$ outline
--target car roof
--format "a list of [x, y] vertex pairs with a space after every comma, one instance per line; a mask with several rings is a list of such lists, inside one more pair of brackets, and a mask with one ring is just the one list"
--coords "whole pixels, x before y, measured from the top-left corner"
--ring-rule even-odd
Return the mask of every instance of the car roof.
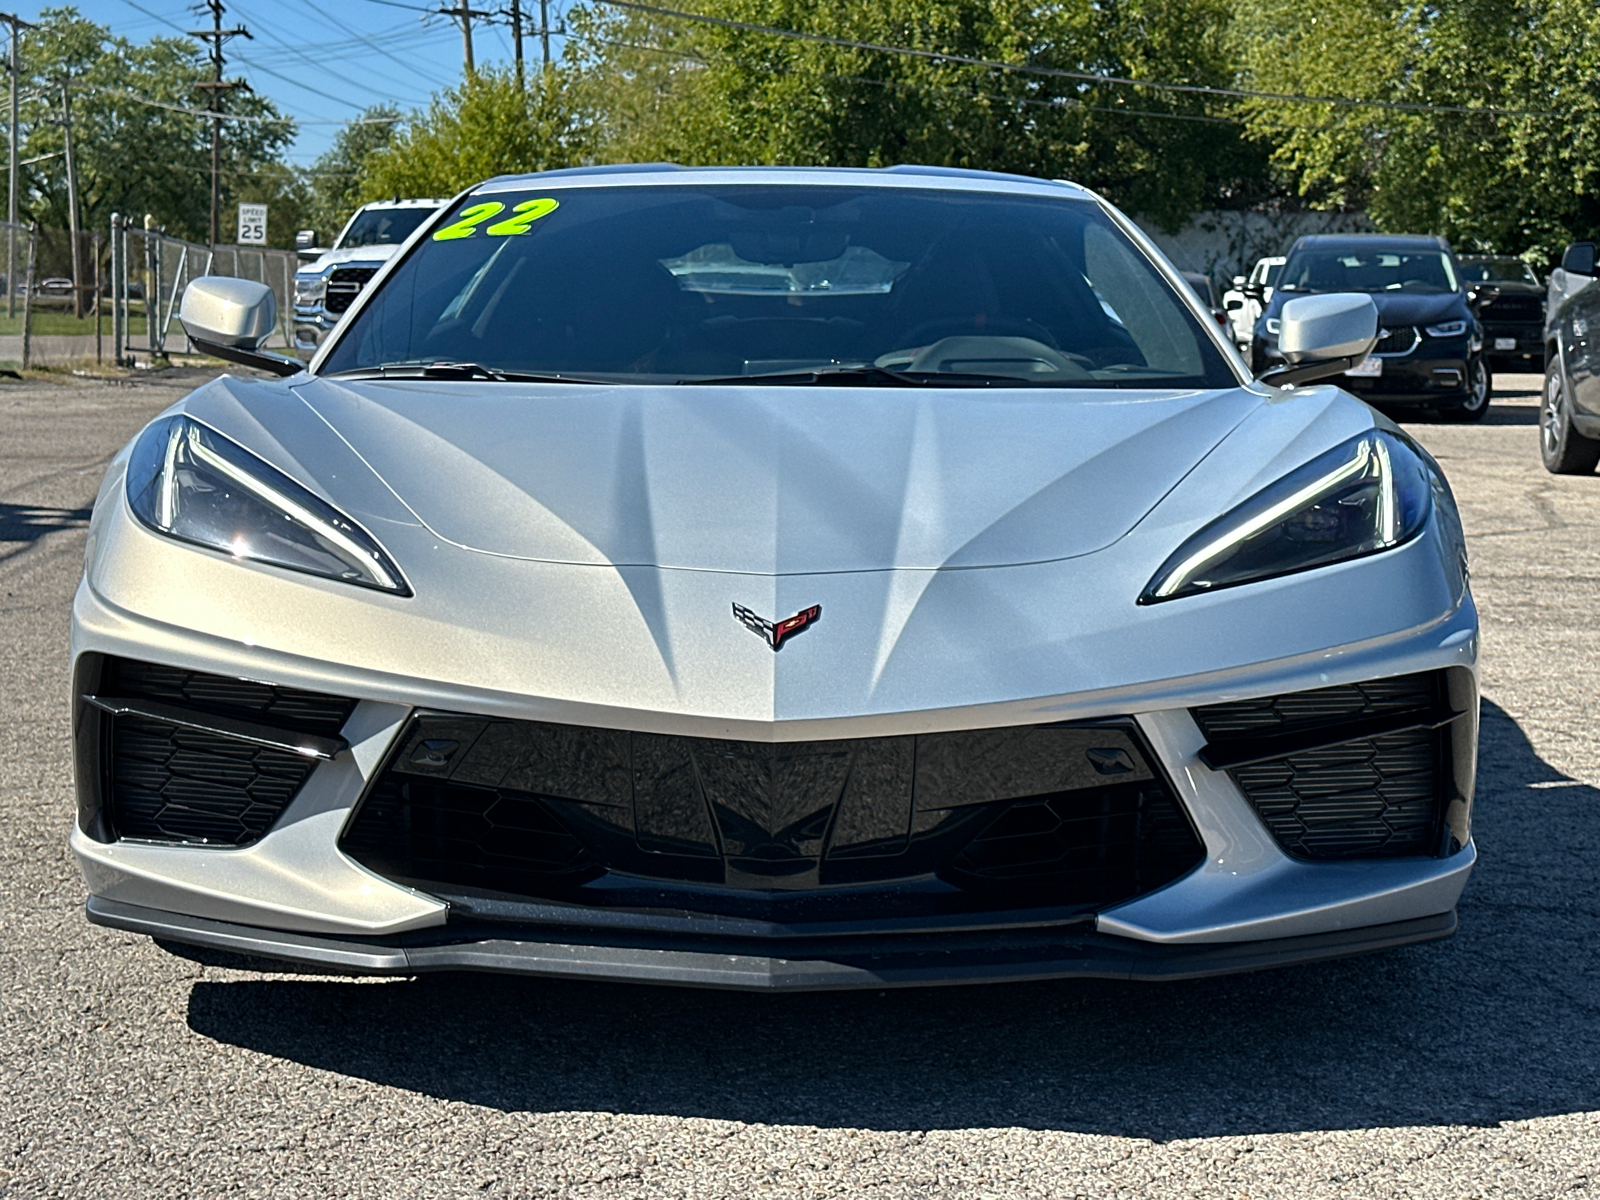
[[1353, 250], [1368, 249], [1382, 246], [1399, 250], [1410, 249], [1431, 249], [1451, 251], [1445, 238], [1429, 235], [1374, 234], [1343, 234], [1305, 235], [1297, 239], [1291, 249], [1349, 249]]
[[845, 182], [890, 187], [938, 188], [965, 191], [1005, 191], [1096, 199], [1094, 193], [1066, 180], [1049, 180], [1007, 173], [910, 164], [881, 168], [759, 166], [721, 167], [686, 167], [670, 163], [649, 163], [588, 166], [517, 175], [496, 176], [472, 189], [475, 194], [525, 189], [551, 182], [567, 186], [674, 184], [837, 184]]

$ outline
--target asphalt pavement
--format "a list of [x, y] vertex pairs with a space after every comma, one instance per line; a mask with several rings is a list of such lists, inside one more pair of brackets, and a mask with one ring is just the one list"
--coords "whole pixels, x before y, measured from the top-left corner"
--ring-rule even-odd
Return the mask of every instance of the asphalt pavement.
[[1484, 719], [1475, 826], [1481, 858], [1453, 940], [1353, 960], [1204, 982], [1152, 985], [1091, 982], [776, 997], [463, 975], [376, 981], [236, 973], [169, 957], [144, 939], [86, 924], [82, 881], [65, 847], [73, 810], [67, 705], [68, 621], [94, 489], [111, 455], [140, 425], [204, 376], [142, 372], [127, 380], [0, 383], [0, 1197], [130, 1197], [867, 1197], [1532, 1197], [1600, 1195], [1600, 967], [1596, 947], [1596, 866], [1600, 859], [1600, 627], [1600, 477], [1552, 478], [1539, 467], [1536, 378], [1506, 377], [1485, 424], [1409, 426], [1446, 467], [1464, 511], [1484, 629]]

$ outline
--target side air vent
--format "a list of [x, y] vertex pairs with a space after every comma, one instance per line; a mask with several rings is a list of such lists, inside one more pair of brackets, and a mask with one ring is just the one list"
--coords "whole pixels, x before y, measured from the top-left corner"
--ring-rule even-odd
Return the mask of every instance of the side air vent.
[[81, 742], [90, 738], [97, 749], [80, 756], [80, 770], [99, 759], [99, 811], [90, 825], [110, 837], [242, 847], [257, 840], [270, 829], [322, 759], [333, 757], [345, 747], [339, 733], [357, 703], [351, 699], [113, 657], [103, 661], [93, 692], [84, 694], [85, 714], [77, 734]]
[[1453, 792], [1450, 728], [1459, 715], [1450, 709], [1445, 672], [1432, 672], [1196, 708], [1191, 712], [1208, 741], [1200, 756], [1211, 768], [1228, 770], [1285, 852], [1311, 861], [1436, 855], [1444, 851], [1443, 820]]

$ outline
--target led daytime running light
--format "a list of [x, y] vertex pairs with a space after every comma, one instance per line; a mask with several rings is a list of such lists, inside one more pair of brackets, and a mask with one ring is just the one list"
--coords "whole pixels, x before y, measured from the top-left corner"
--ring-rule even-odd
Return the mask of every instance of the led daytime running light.
[[1227, 530], [1185, 559], [1166, 575], [1162, 583], [1150, 593], [1156, 599], [1165, 599], [1171, 596], [1203, 567], [1215, 561], [1245, 541], [1282, 520], [1346, 480], [1357, 476], [1365, 471], [1373, 453], [1370, 444], [1362, 443], [1355, 458], [1345, 465], [1298, 490], [1238, 527]]

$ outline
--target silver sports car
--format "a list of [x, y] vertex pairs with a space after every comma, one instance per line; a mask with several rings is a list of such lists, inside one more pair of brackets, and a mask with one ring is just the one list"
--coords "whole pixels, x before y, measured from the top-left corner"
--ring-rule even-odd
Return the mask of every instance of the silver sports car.
[[219, 377], [149, 424], [115, 460], [99, 493], [72, 624], [78, 809], [70, 841], [89, 884], [88, 917], [205, 961], [394, 974], [460, 969], [763, 989], [818, 989], [1074, 976], [1168, 979], [1299, 962], [1446, 937], [1476, 853], [1469, 833], [1477, 734], [1477, 624], [1456, 505], [1436, 463], [1398, 428], [1326, 380], [1363, 361], [1378, 332], [1370, 296], [1306, 296], [1283, 310], [1284, 365], [1254, 381], [1212, 317], [1139, 229], [1093, 193], [1067, 183], [955, 170], [588, 168], [492, 180], [459, 197], [418, 230], [364, 291], [307, 368], [259, 349], [276, 318], [270, 291], [242, 280], [200, 278], [183, 298], [183, 321], [197, 345], [279, 377]]

